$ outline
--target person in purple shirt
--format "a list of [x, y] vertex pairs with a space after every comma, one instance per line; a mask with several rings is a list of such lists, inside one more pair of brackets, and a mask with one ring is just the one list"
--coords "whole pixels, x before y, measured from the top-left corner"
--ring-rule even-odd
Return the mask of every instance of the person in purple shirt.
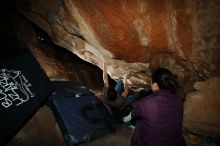
[[134, 133], [131, 142], [131, 146], [186, 146], [185, 140], [182, 135], [183, 109], [183, 104], [181, 99], [175, 95], [176, 91], [179, 89], [179, 85], [177, 81], [176, 76], [174, 75], [168, 70], [164, 68], [157, 68], [152, 74], [152, 79], [151, 88], [153, 92], [152, 94], [142, 99], [136, 107], [132, 110], [131, 115], [132, 119], [135, 119], [136, 123]]

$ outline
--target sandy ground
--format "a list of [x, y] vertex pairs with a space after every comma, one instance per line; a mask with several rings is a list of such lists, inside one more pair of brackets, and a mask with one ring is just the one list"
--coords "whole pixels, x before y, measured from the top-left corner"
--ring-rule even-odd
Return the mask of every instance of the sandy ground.
[[133, 130], [128, 128], [124, 125], [123, 124], [119, 124], [118, 123], [116, 132], [109, 134], [101, 138], [94, 140], [90, 142], [85, 143], [78, 146], [130, 146], [130, 142], [133, 131]]
[[[38, 110], [38, 111], [27, 123], [9, 142], [6, 146], [67, 146], [67, 143], [66, 143], [53, 114], [51, 110], [48, 106], [43, 106], [43, 107]], [[117, 128], [116, 132], [108, 134], [102, 137], [97, 139], [80, 145], [81, 146], [128, 146], [130, 145], [130, 141], [133, 131], [125, 126], [124, 124], [117, 124]]]

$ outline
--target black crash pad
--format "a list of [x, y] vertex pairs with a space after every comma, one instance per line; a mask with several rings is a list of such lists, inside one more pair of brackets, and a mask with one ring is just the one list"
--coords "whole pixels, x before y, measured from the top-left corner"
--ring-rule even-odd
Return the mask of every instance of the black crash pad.
[[53, 85], [55, 89], [55, 93], [57, 94], [54, 94], [53, 98], [55, 98], [55, 96], [59, 98], [60, 97], [77, 97], [90, 95], [94, 95], [93, 91], [92, 91], [88, 88], [80, 83], [76, 81], [52, 81]]
[[0, 146], [4, 145], [15, 135], [46, 101], [47, 97], [49, 97], [53, 91], [53, 87], [49, 79], [39, 65], [28, 49], [20, 47], [18, 41], [14, 38], [0, 35], [0, 40]]
[[55, 88], [55, 92], [53, 94], [50, 98], [49, 104], [54, 114], [58, 124], [63, 134], [65, 140], [69, 146], [75, 146], [79, 144], [87, 142], [101, 137], [109, 133], [114, 132], [115, 128], [115, 123], [113, 117], [109, 111], [101, 101], [99, 101], [92, 91], [86, 87], [79, 83], [74, 81], [52, 81]]

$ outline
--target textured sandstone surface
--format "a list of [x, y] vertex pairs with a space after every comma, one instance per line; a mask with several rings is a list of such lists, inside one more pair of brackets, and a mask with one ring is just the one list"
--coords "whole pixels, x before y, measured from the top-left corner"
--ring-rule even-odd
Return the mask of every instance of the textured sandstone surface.
[[18, 2], [15, 6], [18, 12], [47, 32], [53, 42], [69, 50], [77, 55], [81, 58], [101, 68], [104, 61], [108, 63], [108, 72], [112, 78], [116, 80], [122, 77], [125, 72], [130, 72], [129, 81], [132, 88], [143, 87], [148, 84], [149, 75], [152, 69], [160, 66], [165, 67], [176, 73], [183, 83], [186, 84], [199, 78], [206, 79], [210, 78], [219, 74], [220, 70], [219, 66], [220, 62], [220, 42], [219, 44], [220, 36], [220, 20], [218, 18], [220, 7], [220, 1], [216, 0], [208, 1], [194, 0], [196, 1], [186, 0], [181, 1], [173, 0], [166, 1], [162, 0], [124, 0], [120, 1], [112, 0], [106, 0], [102, 1], [98, 0], [93, 1], [77, 0], [51, 0], [47, 1], [41, 0], [23, 0], [22, 2]]
[[203, 82], [198, 82], [194, 84], [195, 91], [187, 95], [186, 100], [184, 104], [184, 125], [185, 127], [193, 132], [211, 136], [218, 137], [220, 136], [220, 105], [220, 92], [219, 88], [220, 82], [220, 76], [213, 78]]

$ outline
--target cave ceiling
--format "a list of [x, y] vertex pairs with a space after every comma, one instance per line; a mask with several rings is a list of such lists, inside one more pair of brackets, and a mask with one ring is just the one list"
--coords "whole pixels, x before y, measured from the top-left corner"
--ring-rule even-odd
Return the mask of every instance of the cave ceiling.
[[196, 78], [205, 80], [220, 74], [220, 69], [220, 50], [220, 19], [218, 18], [220, 7], [220, 1], [216, 0], [208, 1], [194, 0], [196, 1], [186, 0], [179, 1], [177, 0], [119, 0], [58, 0], [22, 0], [15, 3], [11, 4], [16, 11], [45, 31], [54, 43], [69, 50], [84, 60], [96, 65], [102, 69], [103, 62], [106, 62], [108, 73], [115, 80], [122, 78], [124, 74], [129, 73], [128, 82], [133, 88], [145, 86], [149, 83], [150, 74], [152, 70], [158, 67], [166, 67], [172, 71], [186, 84]]

